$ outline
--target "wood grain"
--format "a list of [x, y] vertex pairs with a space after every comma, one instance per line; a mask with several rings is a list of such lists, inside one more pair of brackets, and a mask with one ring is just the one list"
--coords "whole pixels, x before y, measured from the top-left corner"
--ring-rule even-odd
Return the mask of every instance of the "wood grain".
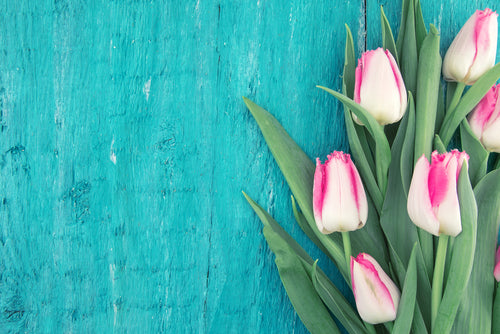
[[[333, 98], [314, 87], [318, 84], [340, 89], [346, 23], [352, 28], [358, 57], [366, 46], [373, 48], [379, 43], [379, 5], [383, 6], [395, 32], [399, 22], [400, 1], [263, 1], [152, 1], [2, 0], [0, 6], [0, 327], [2, 332], [64, 332], [273, 333], [306, 332], [287, 298], [257, 220], [241, 194], [243, 189], [265, 207], [320, 263], [336, 282], [341, 283], [338, 273], [300, 231], [292, 216], [289, 190], [240, 96], [247, 96], [272, 112], [310, 157], [325, 157], [331, 150], [348, 150], [340, 106]], [[495, 7], [496, 1], [455, 0], [446, 4], [422, 0], [426, 22], [433, 22], [440, 28], [444, 48], [475, 8]]]

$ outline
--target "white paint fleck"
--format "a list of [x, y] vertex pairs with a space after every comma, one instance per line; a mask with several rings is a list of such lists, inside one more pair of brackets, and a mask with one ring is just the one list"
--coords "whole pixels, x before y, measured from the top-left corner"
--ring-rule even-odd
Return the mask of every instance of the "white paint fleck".
[[117, 158], [113, 148], [114, 142], [115, 144], [115, 140], [113, 137], [110, 147], [110, 159], [113, 163], [114, 164], [116, 165]]
[[151, 76], [148, 81], [144, 84], [143, 90], [143, 94], [144, 93], [146, 97], [146, 101], [150, 100], [149, 99], [150, 90], [151, 84]]

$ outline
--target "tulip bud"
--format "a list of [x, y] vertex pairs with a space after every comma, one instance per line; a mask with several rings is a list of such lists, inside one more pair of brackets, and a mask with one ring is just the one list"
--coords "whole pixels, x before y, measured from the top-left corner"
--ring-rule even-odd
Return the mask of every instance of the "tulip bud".
[[359, 315], [365, 321], [372, 324], [376, 324], [395, 320], [400, 298], [400, 293], [397, 287], [394, 283], [382, 269], [375, 259], [366, 253], [360, 253], [355, 260], [352, 256], [350, 261], [352, 287]]
[[428, 232], [437, 236], [442, 233], [452, 236], [456, 236], [462, 231], [459, 201], [457, 191], [457, 183], [459, 174], [464, 160], [467, 162], [469, 158], [466, 153], [455, 150], [444, 154], [438, 154], [436, 150], [432, 154], [430, 165], [424, 154], [416, 163], [408, 195], [408, 199], [407, 208], [409, 216], [413, 223]]
[[478, 138], [487, 150], [500, 153], [500, 99], [499, 101], [500, 93], [500, 85], [496, 85], [491, 88], [470, 114], [468, 121], [473, 132]]
[[[363, 107], [382, 125], [394, 123], [400, 120], [406, 111], [407, 105], [407, 94], [403, 79], [396, 62], [394, 58], [389, 51], [379, 48], [375, 50], [365, 52], [358, 61], [358, 65], [355, 72], [355, 79], [354, 100]], [[354, 115], [354, 119], [359, 123], [358, 119]]]
[[461, 82], [471, 86], [481, 75], [494, 66], [496, 58], [498, 26], [497, 18], [498, 14], [490, 9], [486, 9], [482, 11], [477, 10], [467, 21], [457, 35], [450, 46], [445, 56], [443, 64], [443, 75], [445, 80]]
[[342, 152], [335, 151], [330, 155], [328, 155], [328, 159], [323, 165], [318, 157], [314, 178], [313, 199], [313, 207], [315, 220], [318, 228], [322, 233], [326, 234], [338, 231], [352, 231], [363, 227], [367, 220], [368, 208], [366, 195], [358, 172], [350, 158], [350, 155]]
[[497, 250], [495, 260], [496, 266], [495, 264], [494, 272], [494, 276], [497, 282], [500, 282], [500, 246]]

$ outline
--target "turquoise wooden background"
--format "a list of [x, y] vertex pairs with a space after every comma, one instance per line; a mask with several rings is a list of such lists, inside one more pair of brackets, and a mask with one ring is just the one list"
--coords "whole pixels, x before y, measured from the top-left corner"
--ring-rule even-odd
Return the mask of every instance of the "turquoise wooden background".
[[[324, 156], [334, 149], [347, 149], [340, 106], [327, 94], [315, 88], [316, 83], [339, 89], [346, 22], [352, 29], [358, 54], [380, 44], [379, 5], [383, 5], [395, 32], [399, 24], [400, 1], [350, 0], [155, 1], [1, 0], [0, 7], [0, 332], [66, 332], [273, 333], [306, 332], [287, 298], [257, 219], [240, 193], [243, 189], [274, 215], [292, 235], [325, 266], [328, 260], [306, 239], [292, 218], [289, 191], [241, 97], [247, 96], [272, 112], [311, 157]], [[424, 17], [440, 29], [444, 48], [475, 9], [489, 7], [498, 10], [497, 0], [462, 0], [446, 1], [422, 0]], [[333, 267], [326, 271], [335, 278]]]

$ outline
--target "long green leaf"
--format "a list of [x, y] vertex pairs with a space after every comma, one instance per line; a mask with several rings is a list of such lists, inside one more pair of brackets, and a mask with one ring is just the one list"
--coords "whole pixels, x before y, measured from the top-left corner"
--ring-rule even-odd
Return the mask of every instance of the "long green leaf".
[[377, 180], [382, 194], [385, 194], [385, 190], [387, 186], [387, 175], [388, 169], [391, 159], [390, 149], [389, 144], [382, 128], [373, 117], [373, 116], [366, 111], [362, 106], [353, 101], [353, 100], [342, 94], [322, 86], [316, 86], [322, 89], [334, 96], [350, 109], [360, 120], [366, 127], [375, 141], [376, 145], [376, 158]]
[[500, 77], [500, 62], [479, 78], [475, 84], [471, 86], [469, 90], [464, 95], [453, 112], [446, 115], [440, 131], [440, 135], [445, 145], [448, 145], [456, 129], [469, 112], [475, 107], [497, 81]]
[[477, 208], [473, 190], [469, 180], [466, 164], [463, 164], [458, 181], [458, 195], [460, 203], [460, 211], [462, 226], [462, 232], [455, 238], [449, 271], [445, 286], [443, 297], [441, 302], [433, 329], [432, 333], [450, 333], [456, 317], [457, 311], [467, 286], [472, 269], [476, 244], [477, 222]]
[[275, 262], [279, 272], [282, 282], [295, 310], [306, 327], [312, 333], [340, 333], [340, 331], [331, 317], [327, 309], [318, 295], [310, 278], [309, 274], [303, 266], [303, 262], [312, 264], [313, 262], [309, 256], [281, 227], [277, 222], [254, 201], [248, 196], [244, 194], [247, 200], [259, 217], [264, 225], [264, 235], [271, 249], [276, 257]]
[[[390, 190], [386, 194], [380, 219], [380, 223], [387, 238], [403, 262], [404, 266], [407, 267], [411, 253], [413, 244], [417, 241], [417, 234], [415, 225], [411, 221], [407, 212], [407, 200], [401, 174], [401, 160], [407, 157], [402, 157], [404, 139], [408, 129], [409, 120], [412, 115], [411, 109], [404, 117], [391, 149], [392, 161], [389, 167], [388, 188]], [[410, 109], [413, 104], [410, 92]]]
[[405, 31], [407, 18], [408, 14], [409, 4], [409, 0], [402, 0], [402, 10], [401, 17], [400, 26], [397, 38], [396, 45], [399, 57], [401, 58], [401, 57], [403, 53], [403, 44], [405, 37]]
[[402, 52], [400, 55], [400, 65], [402, 74], [405, 84], [407, 90], [411, 91], [414, 96], [416, 96], [417, 84], [417, 69], [420, 65], [418, 61], [417, 44], [415, 28], [414, 3], [414, 0], [409, 0], [408, 10], [405, 25], [406, 23], [405, 29]]
[[488, 152], [474, 134], [471, 129], [467, 121], [463, 120], [460, 127], [462, 150], [466, 151], [470, 157], [469, 162], [469, 172], [472, 185], [474, 186], [486, 175], [488, 164], [488, 160], [489, 154]]
[[345, 58], [343, 72], [343, 76], [344, 94], [350, 98], [353, 98], [354, 94], [355, 80], [355, 76], [356, 62], [353, 39], [351, 31], [348, 25], [346, 23], [346, 37], [345, 54]]
[[382, 44], [384, 49], [389, 50], [389, 51], [394, 57], [397, 63], [399, 64], [398, 51], [397, 53], [396, 45], [394, 39], [393, 34], [386, 16], [384, 12], [382, 5], [380, 8], [381, 13], [381, 17], [382, 39]]
[[419, 52], [421, 48], [421, 46], [424, 40], [427, 35], [427, 31], [425, 25], [422, 12], [420, 0], [415, 0], [415, 22], [416, 32], [417, 48], [417, 52]]
[[422, 45], [420, 52], [418, 71], [418, 83], [416, 101], [416, 124], [415, 147], [415, 154], [414, 159], [415, 163], [424, 153], [429, 160], [432, 149], [432, 143], [434, 136], [435, 123], [440, 85], [441, 65], [442, 61], [439, 52], [439, 45], [440, 37], [436, 28], [431, 24], [430, 32], [425, 39]]
[[358, 170], [363, 180], [364, 185], [374, 203], [377, 213], [380, 214], [383, 201], [383, 197], [378, 186], [374, 175], [373, 175], [370, 163], [365, 154], [365, 149], [362, 145], [359, 137], [356, 132], [355, 125], [352, 119], [349, 109], [345, 106], [344, 114], [345, 118], [346, 130], [348, 136], [349, 146]]
[[417, 243], [415, 243], [411, 254], [405, 279], [402, 293], [397, 315], [392, 333], [399, 334], [410, 333], [412, 322], [414, 315], [416, 298], [417, 288], [417, 270], [416, 261]]
[[315, 262], [310, 273], [314, 288], [325, 304], [332, 313], [339, 321], [342, 325], [350, 334], [359, 333], [368, 333], [363, 323], [357, 314], [353, 309], [349, 303], [335, 286], [317, 267], [317, 262]]
[[311, 228], [327, 250], [329, 254], [345, 278], [348, 278], [348, 271], [344, 264], [345, 260], [342, 244], [342, 239], [338, 233], [334, 233], [331, 238], [322, 234], [315, 225], [312, 204], [312, 193], [315, 168], [314, 164], [293, 140], [275, 118], [264, 109], [248, 99], [244, 98], [246, 104], [260, 128], [265, 139], [297, 202]]
[[298, 209], [296, 203], [295, 199], [292, 195], [291, 197], [293, 214], [299, 226], [309, 239], [314, 242], [316, 246], [322, 250], [322, 252], [329, 256], [332, 261], [335, 261], [331, 256], [328, 251], [324, 246], [321, 241], [316, 235], [312, 227], [310, 226], [305, 217]]
[[457, 316], [455, 328], [473, 328], [476, 333], [489, 333], [491, 326], [493, 297], [495, 282], [493, 275], [494, 262], [500, 218], [500, 170], [495, 170], [486, 175], [478, 184], [474, 190], [478, 208], [477, 240], [472, 273]]
[[[416, 334], [428, 333], [427, 328], [429, 326], [425, 321], [421, 310], [427, 310], [429, 321], [430, 324], [430, 301], [431, 289], [430, 285], [421, 253], [418, 246], [417, 249], [416, 255], [417, 269], [417, 291], [419, 292], [417, 296], [418, 304], [415, 305], [415, 311], [412, 326], [412, 332]], [[391, 258], [391, 265], [394, 270], [400, 285], [404, 286], [404, 282], [406, 278], [406, 270], [401, 260], [389, 242], [388, 248], [389, 247]]]
[[415, 137], [415, 110], [413, 96], [409, 93], [407, 117], [408, 117], [407, 121], [406, 130], [404, 135], [404, 139], [401, 150], [400, 167], [401, 179], [404, 192], [407, 198], [413, 172], [413, 157]]

